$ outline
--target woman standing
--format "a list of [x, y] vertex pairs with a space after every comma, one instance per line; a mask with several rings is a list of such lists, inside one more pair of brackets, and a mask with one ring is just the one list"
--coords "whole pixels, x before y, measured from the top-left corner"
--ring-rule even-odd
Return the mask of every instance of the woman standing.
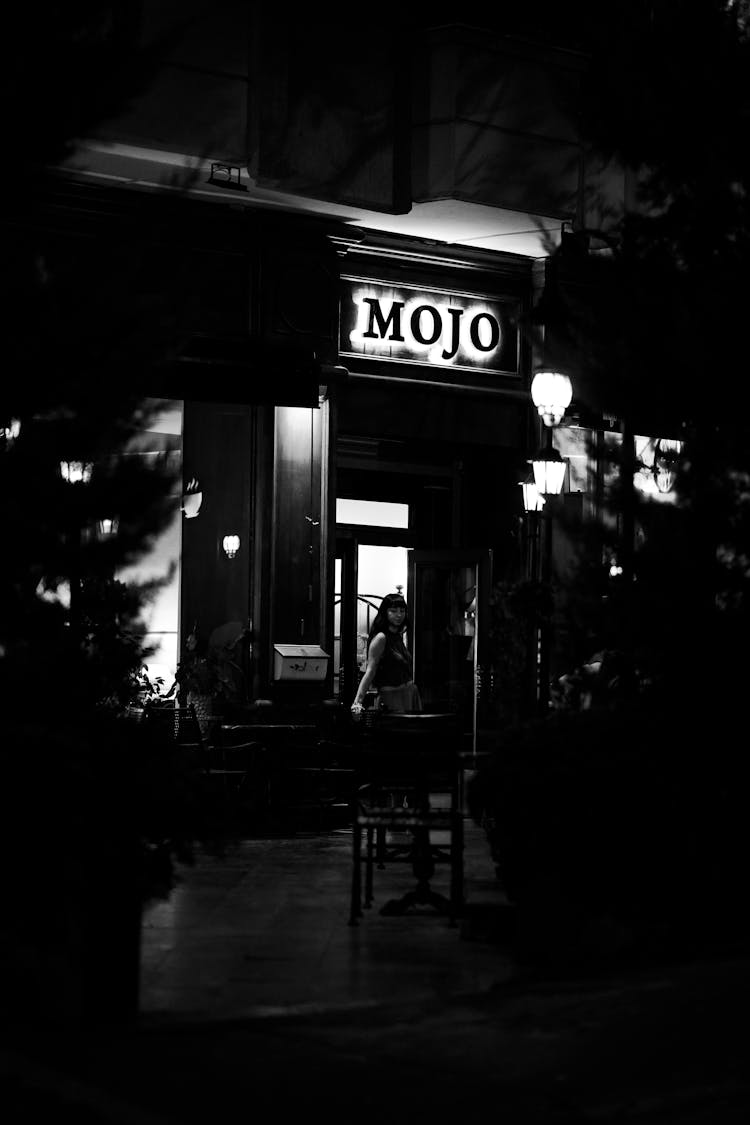
[[383, 709], [390, 712], [420, 712], [422, 708], [419, 692], [412, 678], [412, 658], [405, 645], [404, 634], [408, 626], [408, 616], [406, 602], [400, 592], [384, 596], [369, 632], [366, 669], [358, 687], [351, 709], [354, 714], [362, 713], [364, 696], [372, 684], [377, 689]]

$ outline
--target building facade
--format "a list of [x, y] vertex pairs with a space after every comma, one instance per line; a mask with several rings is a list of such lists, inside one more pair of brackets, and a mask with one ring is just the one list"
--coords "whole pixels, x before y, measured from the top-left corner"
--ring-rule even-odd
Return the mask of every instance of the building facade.
[[[143, 393], [164, 401], [164, 429], [142, 437], [141, 453], [167, 449], [180, 458], [183, 482], [174, 520], [147, 565], [176, 562], [175, 577], [149, 627], [161, 648], [157, 662], [174, 672], [188, 636], [241, 638], [242, 696], [301, 702], [354, 695], [369, 617], [383, 595], [400, 585], [412, 604], [416, 674], [429, 707], [463, 707], [474, 734], [493, 585], [523, 576], [521, 477], [541, 429], [528, 397], [531, 374], [548, 359], [544, 334], [529, 335], [530, 315], [543, 292], [548, 259], [566, 227], [599, 225], [608, 201], [625, 199], [626, 181], [587, 160], [574, 123], [582, 56], [575, 43], [524, 34], [505, 16], [462, 27], [435, 14], [387, 26], [365, 14], [339, 19], [335, 10], [283, 24], [261, 4], [190, 4], [176, 26], [168, 5], [152, 2], [116, 32], [147, 48], [168, 32], [156, 77], [61, 163], [47, 216], [64, 214], [68, 235], [87, 246], [97, 269], [140, 247], [139, 285], [174, 329], [173, 348], [148, 374]], [[283, 646], [321, 657], [314, 679], [289, 677]]]

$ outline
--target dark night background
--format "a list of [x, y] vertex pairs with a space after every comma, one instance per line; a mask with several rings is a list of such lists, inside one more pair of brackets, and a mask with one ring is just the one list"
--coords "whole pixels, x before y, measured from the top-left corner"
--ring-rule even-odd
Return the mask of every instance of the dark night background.
[[[512, 907], [464, 923], [462, 948], [469, 964], [478, 943], [491, 946], [508, 977], [488, 991], [422, 1003], [298, 1019], [139, 1027], [111, 1019], [132, 991], [134, 968], [116, 967], [144, 901], [170, 900], [175, 877], [199, 855], [221, 882], [238, 864], [190, 767], [156, 733], [123, 727], [113, 714], [137, 697], [144, 653], [137, 620], [153, 588], [127, 588], [111, 576], [144, 551], [166, 521], [175, 480], [167, 460], [145, 467], [117, 457], [89, 492], [61, 484], [56, 465], [73, 448], [98, 462], [123, 445], [148, 416], [143, 393], [184, 348], [196, 319], [234, 315], [208, 286], [199, 301], [164, 199], [142, 209], [136, 239], [115, 205], [69, 253], [69, 213], [55, 170], [78, 138], [94, 134], [162, 81], [190, 25], [179, 6], [141, 42], [141, 5], [91, 2], [17, 9], [4, 17], [2, 327], [5, 348], [0, 430], [22, 418], [21, 437], [0, 436], [0, 687], [5, 891], [2, 1082], [13, 1122], [72, 1108], [80, 1121], [189, 1121], [208, 1113], [344, 1111], [366, 1117], [407, 1110], [489, 1111], [516, 1121], [738, 1122], [747, 1113], [746, 1034], [741, 1016], [747, 999], [745, 713], [750, 555], [750, 453], [745, 335], [750, 231], [747, 123], [750, 106], [750, 14], [742, 3], [499, 4], [460, 12], [447, 3], [364, 10], [339, 4], [299, 12], [258, 6], [269, 52], [257, 65], [277, 93], [278, 57], [291, 51], [297, 91], [366, 116], [381, 89], [363, 89], [347, 103], [352, 71], [336, 64], [349, 51], [398, 70], [424, 29], [458, 22], [582, 54], [577, 124], [591, 151], [635, 168], [643, 202], [603, 240], [584, 229], [554, 252], [544, 297], [526, 329], [544, 328], [574, 369], [581, 417], [616, 416], [627, 433], [678, 432], [685, 445], [677, 474], [678, 505], [658, 510], [638, 504], [624, 472], [616, 531], [598, 527], [582, 552], [565, 598], [571, 659], [584, 660], [597, 647], [619, 654], [617, 687], [589, 711], [565, 710], [507, 723], [496, 750], [472, 781], [468, 798]], [[275, 136], [270, 120], [258, 173], [312, 195], [305, 171], [306, 137]], [[464, 517], [482, 531], [508, 475], [485, 449], [471, 462], [481, 487]], [[56, 977], [72, 1028], [47, 1025], [44, 966], [63, 962], [69, 947], [86, 963]], [[324, 186], [347, 201], [368, 183], [361, 168], [337, 167]], [[412, 202], [397, 160], [383, 191], [394, 214]], [[115, 509], [121, 514], [116, 543], [90, 541], [83, 530]], [[602, 585], [600, 550], [617, 546], [626, 566], [622, 582]], [[499, 646], [524, 592], [497, 593]], [[67, 577], [78, 592], [67, 611], [39, 595]], [[383, 955], [398, 961], [423, 955], [408, 943]], [[340, 970], [357, 975], [355, 946]]]

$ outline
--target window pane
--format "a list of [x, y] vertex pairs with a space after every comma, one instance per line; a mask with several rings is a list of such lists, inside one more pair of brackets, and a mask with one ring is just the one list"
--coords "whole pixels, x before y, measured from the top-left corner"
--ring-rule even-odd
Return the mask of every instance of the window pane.
[[409, 508], [407, 504], [403, 504], [373, 501], [348, 499], [336, 499], [336, 518], [338, 523], [406, 529], [409, 525]]

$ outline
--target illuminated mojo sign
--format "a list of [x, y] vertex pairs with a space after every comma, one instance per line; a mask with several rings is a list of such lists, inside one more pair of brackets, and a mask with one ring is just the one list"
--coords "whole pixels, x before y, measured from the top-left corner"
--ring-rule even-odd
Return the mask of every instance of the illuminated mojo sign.
[[342, 278], [339, 353], [343, 355], [388, 359], [396, 362], [419, 363], [433, 366], [518, 374], [518, 307], [516, 302], [493, 299], [482, 296], [436, 289], [404, 286], [395, 287], [358, 278]]

